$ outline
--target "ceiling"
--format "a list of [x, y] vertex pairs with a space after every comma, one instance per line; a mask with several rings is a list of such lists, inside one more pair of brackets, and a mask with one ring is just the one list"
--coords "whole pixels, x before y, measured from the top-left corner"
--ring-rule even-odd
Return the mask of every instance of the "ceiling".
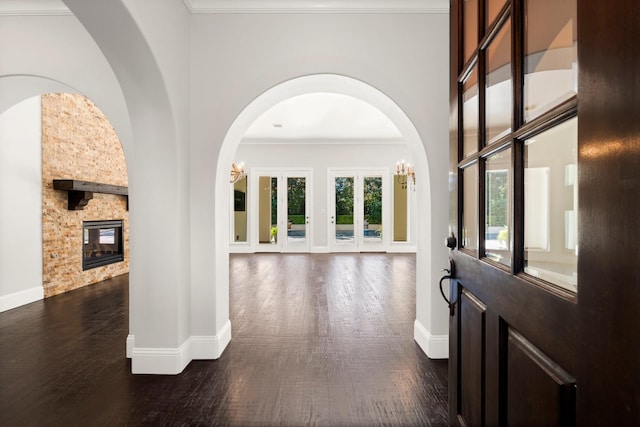
[[[339, 13], [352, 13], [356, 12], [377, 13], [448, 13], [449, 7], [449, 0], [181, 0], [190, 13], [290, 13], [294, 12]], [[71, 14], [61, 0], [0, 0], [0, 15], [58, 15]]]
[[389, 118], [376, 108], [365, 102], [350, 96], [333, 93], [310, 93], [290, 98], [275, 105], [260, 116], [249, 128], [245, 134], [242, 143], [253, 142], [294, 141], [301, 142], [324, 141], [329, 140], [375, 142], [383, 142], [387, 143], [402, 142], [402, 135]]

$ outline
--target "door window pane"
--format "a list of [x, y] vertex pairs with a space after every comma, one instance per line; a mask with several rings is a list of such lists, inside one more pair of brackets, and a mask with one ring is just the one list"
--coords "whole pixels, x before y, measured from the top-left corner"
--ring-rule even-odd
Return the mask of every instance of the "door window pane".
[[487, 65], [486, 84], [486, 143], [496, 140], [511, 130], [512, 112], [512, 100], [513, 96], [511, 66], [511, 20], [509, 19], [503, 26], [491, 43], [486, 54]]
[[382, 243], [382, 177], [364, 177], [363, 182], [363, 211], [364, 215], [363, 224], [363, 237], [365, 243]]
[[524, 93], [525, 121], [536, 117], [569, 98], [577, 93], [577, 53], [576, 32], [577, 0], [525, 0], [525, 6], [527, 19], [525, 23], [524, 46], [525, 59], [524, 64], [525, 74]]
[[499, 13], [505, 4], [507, 0], [487, 0], [486, 5], [487, 3], [487, 17], [486, 15], [487, 21], [487, 27], [489, 27], [498, 16]]
[[247, 197], [247, 178], [243, 177], [233, 184], [234, 200], [234, 236], [233, 241], [238, 242], [247, 242], [247, 211], [246, 207]]
[[478, 167], [476, 163], [463, 170], [463, 198], [462, 247], [472, 250], [477, 251], [478, 245]]
[[479, 113], [478, 82], [477, 71], [475, 66], [463, 84], [463, 94], [462, 99], [463, 107], [462, 111], [463, 117], [463, 157], [466, 157], [478, 151], [478, 135]]
[[465, 62], [470, 59], [478, 44], [478, 0], [463, 0], [463, 13], [464, 25], [463, 29], [464, 35], [464, 54]]
[[287, 238], [289, 243], [304, 243], [306, 240], [307, 213], [306, 215], [306, 178], [302, 177], [287, 177]]
[[[258, 239], [259, 243], [275, 243], [277, 238], [277, 178], [268, 176], [259, 176], [259, 199], [258, 208], [259, 212], [258, 234]], [[276, 213], [275, 218], [273, 217], [274, 204]], [[274, 198], [274, 192], [276, 197]]]
[[342, 243], [354, 243], [354, 177], [335, 177], [335, 241]]
[[490, 156], [486, 161], [485, 184], [485, 256], [507, 266], [511, 266], [511, 246], [510, 242], [511, 232], [510, 196], [511, 148]]
[[575, 118], [525, 141], [524, 152], [525, 156], [524, 193], [525, 198], [524, 239], [525, 273], [577, 292], [578, 225], [577, 148], [577, 119]]

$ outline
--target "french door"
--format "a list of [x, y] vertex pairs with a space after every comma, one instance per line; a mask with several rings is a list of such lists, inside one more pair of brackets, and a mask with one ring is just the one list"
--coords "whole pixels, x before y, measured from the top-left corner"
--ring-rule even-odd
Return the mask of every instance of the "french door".
[[634, 425], [640, 421], [640, 377], [636, 362], [640, 359], [640, 335], [636, 320], [640, 304], [640, 284], [637, 273], [640, 257], [635, 240], [640, 228], [637, 218], [640, 183], [640, 106], [636, 74], [640, 68], [640, 50], [637, 46], [638, 26], [626, 24], [640, 16], [636, 0], [622, 0], [614, 5], [604, 0], [451, 0], [451, 175], [456, 181], [451, 187], [450, 266], [440, 285], [452, 283], [443, 293], [450, 302], [450, 425]]
[[255, 187], [257, 200], [255, 204], [258, 208], [258, 214], [254, 216], [254, 228], [257, 232], [255, 238], [256, 250], [262, 252], [310, 252], [311, 217], [310, 170], [304, 170], [256, 170], [251, 172], [256, 182]]
[[329, 180], [328, 185], [329, 247], [332, 252], [381, 251], [385, 251], [387, 247], [387, 237], [383, 230], [389, 230], [388, 225], [389, 212], [388, 201], [388, 170], [329, 170]]

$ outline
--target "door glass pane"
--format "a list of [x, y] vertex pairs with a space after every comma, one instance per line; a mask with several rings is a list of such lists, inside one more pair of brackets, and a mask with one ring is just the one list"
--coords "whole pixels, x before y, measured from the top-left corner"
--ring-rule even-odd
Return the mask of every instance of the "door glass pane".
[[465, 62], [470, 59], [478, 44], [478, 0], [463, 0], [463, 13], [464, 25], [463, 29], [464, 35], [464, 56]]
[[271, 177], [271, 217], [270, 240], [273, 243], [277, 243], [278, 233], [278, 226], [277, 228], [278, 220], [278, 182], [278, 177]]
[[259, 243], [277, 243], [277, 177], [263, 176], [259, 176], [259, 204], [258, 208], [259, 212], [258, 223], [258, 237]]
[[486, 143], [496, 140], [511, 130], [512, 112], [512, 86], [511, 63], [511, 20], [509, 19], [495, 37], [487, 50], [486, 101]]
[[478, 140], [479, 108], [477, 68], [476, 70], [475, 66], [464, 83], [462, 100], [463, 104], [463, 157], [466, 157], [478, 151]]
[[463, 190], [462, 245], [465, 248], [476, 251], [478, 247], [478, 167], [476, 163], [463, 170]]
[[489, 27], [498, 16], [499, 13], [505, 4], [507, 0], [487, 0], [486, 5], [487, 3], [487, 27]]
[[486, 161], [485, 184], [485, 256], [507, 266], [511, 266], [511, 250], [510, 239], [512, 227], [511, 222], [509, 193], [510, 195], [511, 148], [490, 156]]
[[525, 259], [525, 273], [577, 292], [578, 227], [577, 144], [577, 118], [569, 121], [525, 141], [525, 181], [524, 185], [525, 207], [524, 227]]
[[234, 237], [233, 241], [238, 242], [247, 242], [247, 212], [246, 208], [247, 194], [247, 178], [243, 177], [233, 184], [234, 198]]
[[335, 241], [341, 243], [354, 243], [354, 177], [335, 177]]
[[524, 51], [525, 55], [524, 66], [525, 75], [524, 86], [524, 95], [525, 121], [536, 117], [577, 93], [577, 49], [576, 34], [577, 0], [525, 0], [525, 18]]
[[364, 177], [363, 182], [363, 211], [364, 215], [363, 224], [363, 237], [365, 243], [382, 243], [382, 177]]
[[306, 225], [307, 221], [306, 214], [306, 178], [302, 177], [287, 177], [287, 237], [289, 243], [304, 243], [306, 240]]

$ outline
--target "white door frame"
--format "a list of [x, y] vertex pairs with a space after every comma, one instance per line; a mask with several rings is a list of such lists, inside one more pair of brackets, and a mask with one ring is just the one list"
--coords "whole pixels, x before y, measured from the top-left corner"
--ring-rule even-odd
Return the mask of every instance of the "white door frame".
[[[377, 176], [382, 176], [382, 230], [390, 230], [390, 203], [392, 202], [389, 168], [327, 168], [327, 199], [328, 215], [327, 240], [330, 252], [354, 252], [369, 251], [386, 252], [389, 248], [389, 233], [382, 233], [382, 241], [378, 243], [372, 243], [364, 241], [364, 235], [360, 232], [365, 229], [363, 224], [364, 214], [364, 203], [362, 198], [364, 177]], [[335, 240], [337, 221], [335, 214], [335, 181], [336, 177], [354, 177], [354, 237], [352, 242], [339, 243]]]
[[[249, 198], [251, 201], [248, 213], [250, 228], [247, 233], [252, 252], [310, 252], [312, 237], [312, 203], [313, 199], [311, 178], [312, 174], [312, 168], [252, 168], [250, 174], [253, 191]], [[278, 182], [277, 235], [276, 243], [259, 243], [259, 232], [259, 179], [263, 175], [277, 178]], [[287, 199], [287, 181], [288, 177], [302, 177], [306, 178], [306, 237], [303, 243], [297, 242], [293, 243], [288, 241]]]

